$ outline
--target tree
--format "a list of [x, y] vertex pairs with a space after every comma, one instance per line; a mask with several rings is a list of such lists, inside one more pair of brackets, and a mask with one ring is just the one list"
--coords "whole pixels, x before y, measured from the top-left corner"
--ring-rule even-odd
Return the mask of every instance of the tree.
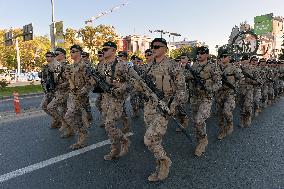
[[81, 29], [78, 31], [79, 37], [81, 37], [85, 47], [89, 50], [92, 59], [93, 55], [97, 53], [97, 52], [102, 46], [106, 41], [111, 41], [116, 42], [117, 36], [118, 36], [114, 30], [114, 29], [112, 26], [100, 25], [95, 27], [90, 26], [86, 26], [86, 27]]
[[187, 54], [188, 57], [193, 59], [194, 58], [195, 58], [196, 51], [196, 47], [188, 46], [189, 45], [184, 45], [180, 47], [180, 48], [172, 50], [170, 53], [170, 56], [175, 59], [176, 58], [182, 54], [184, 53]]
[[[34, 40], [24, 42], [22, 38], [23, 37], [18, 37], [19, 47], [20, 50], [21, 66], [23, 69], [30, 70], [36, 67], [41, 67], [42, 64], [45, 60], [45, 53], [50, 50], [50, 42], [48, 37], [46, 36], [39, 36], [32, 39]], [[11, 46], [5, 46], [4, 41], [4, 34], [7, 30], [0, 30], [0, 64], [6, 67], [8, 67], [8, 69], [16, 69], [17, 67], [17, 63], [16, 54], [15, 43]], [[14, 29], [13, 32], [14, 36], [22, 33], [21, 29]]]

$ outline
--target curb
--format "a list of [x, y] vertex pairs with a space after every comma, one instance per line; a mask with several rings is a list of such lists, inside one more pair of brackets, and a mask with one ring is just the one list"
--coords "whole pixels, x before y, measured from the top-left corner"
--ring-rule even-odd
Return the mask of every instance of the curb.
[[[19, 97], [31, 97], [45, 94], [43, 92], [41, 93], [33, 93], [27, 94], [19, 95]], [[5, 97], [0, 97], [0, 101], [3, 100], [9, 100], [15, 98], [12, 96], [3, 96]]]

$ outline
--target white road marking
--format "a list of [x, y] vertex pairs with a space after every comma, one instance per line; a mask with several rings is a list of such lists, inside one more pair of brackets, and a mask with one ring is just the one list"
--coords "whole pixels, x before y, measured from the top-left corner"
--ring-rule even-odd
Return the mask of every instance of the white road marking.
[[[89, 146], [88, 146], [84, 148], [73, 151], [66, 154], [61, 155], [44, 161], [25, 167], [8, 173], [4, 174], [0, 176], [0, 183], [2, 183], [9, 180], [26, 174], [37, 170], [45, 167], [59, 162], [73, 157], [84, 153], [95, 149], [106, 145], [110, 144], [110, 140], [105, 140]], [[134, 134], [132, 133], [128, 133], [127, 136], [131, 136]]]

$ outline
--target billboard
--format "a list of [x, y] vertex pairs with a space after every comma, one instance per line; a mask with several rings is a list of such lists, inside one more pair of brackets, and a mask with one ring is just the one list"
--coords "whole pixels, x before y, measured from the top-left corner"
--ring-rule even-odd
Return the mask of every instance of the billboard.
[[254, 17], [254, 30], [255, 34], [260, 35], [266, 34], [272, 32], [273, 30], [273, 13], [265, 15], [263, 15]]
[[63, 21], [58, 21], [60, 22], [55, 22], [55, 40], [56, 46], [58, 46], [62, 47], [64, 44], [65, 39], [64, 41], [63, 26]]

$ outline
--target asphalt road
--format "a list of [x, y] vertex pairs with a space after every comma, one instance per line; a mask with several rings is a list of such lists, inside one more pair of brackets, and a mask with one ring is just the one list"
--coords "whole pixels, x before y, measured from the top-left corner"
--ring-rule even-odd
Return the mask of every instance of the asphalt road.
[[[88, 151], [84, 153], [79, 152], [75, 155], [67, 148], [74, 143], [75, 138], [65, 139], [60, 139], [58, 131], [49, 129], [50, 118], [43, 114], [33, 114], [12, 119], [0, 118], [0, 133], [2, 141], [0, 149], [0, 188], [7, 189], [51, 189], [64, 189], [112, 188], [116, 189], [135, 188], [157, 188], [161, 189], [176, 188], [233, 188], [280, 189], [284, 188], [284, 107], [284, 98], [282, 97], [279, 102], [269, 107], [254, 120], [250, 128], [244, 129], [236, 126], [233, 135], [221, 141], [216, 140], [217, 131], [217, 119], [213, 116], [207, 123], [207, 129], [209, 137], [209, 144], [205, 156], [198, 158], [193, 156], [194, 145], [183, 134], [175, 132], [175, 124], [171, 121], [164, 139], [163, 144], [173, 163], [171, 167], [169, 176], [165, 181], [157, 183], [148, 183], [147, 178], [154, 169], [155, 165], [153, 156], [145, 147], [143, 143], [143, 137], [145, 130], [142, 119], [131, 120], [132, 131], [130, 151], [128, 155], [114, 161], [104, 161], [103, 157], [110, 149], [104, 129], [96, 126], [100, 122], [98, 113], [94, 110], [95, 122], [90, 130]], [[234, 124], [238, 123], [239, 118], [235, 117]], [[192, 134], [192, 128], [187, 131]]]

